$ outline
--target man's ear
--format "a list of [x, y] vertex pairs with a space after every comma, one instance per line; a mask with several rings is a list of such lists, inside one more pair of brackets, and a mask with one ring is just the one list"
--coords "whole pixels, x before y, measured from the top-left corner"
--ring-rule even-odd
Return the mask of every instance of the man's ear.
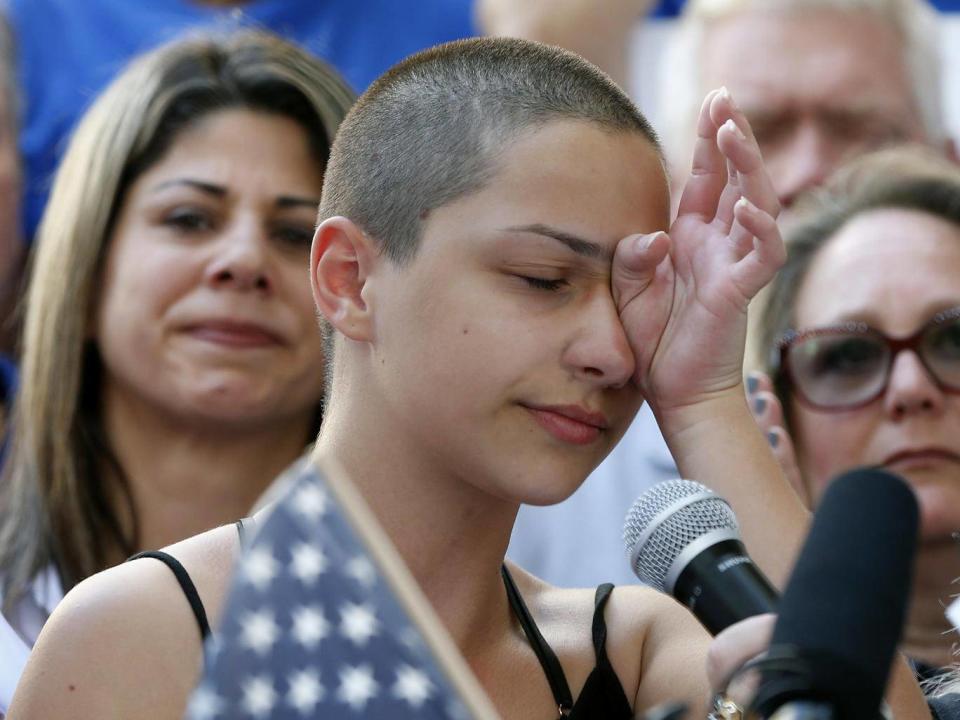
[[310, 269], [313, 295], [317, 308], [338, 331], [352, 340], [364, 341], [372, 337], [372, 321], [363, 291], [373, 265], [379, 255], [373, 242], [354, 221], [338, 216], [324, 220], [317, 229], [312, 243]]

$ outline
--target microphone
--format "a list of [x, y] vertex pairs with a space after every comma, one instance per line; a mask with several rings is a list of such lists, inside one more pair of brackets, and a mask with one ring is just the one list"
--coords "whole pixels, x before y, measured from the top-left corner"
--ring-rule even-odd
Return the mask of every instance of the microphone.
[[839, 476], [829, 484], [814, 516], [812, 526], [783, 594], [767, 660], [758, 661], [758, 668], [766, 668], [751, 708], [763, 717], [798, 717], [796, 710], [817, 705], [832, 711], [829, 716], [853, 720], [876, 720], [904, 622], [918, 534], [918, 506], [913, 492], [899, 476], [879, 469], [857, 469]]
[[638, 498], [628, 513], [624, 524], [623, 537], [632, 570], [642, 582], [675, 598], [688, 607], [709, 632], [714, 635], [732, 624], [751, 616], [776, 611], [778, 596], [776, 590], [748, 556], [740, 538], [736, 518], [728, 503], [701, 484], [689, 480], [675, 479], [658, 483]]

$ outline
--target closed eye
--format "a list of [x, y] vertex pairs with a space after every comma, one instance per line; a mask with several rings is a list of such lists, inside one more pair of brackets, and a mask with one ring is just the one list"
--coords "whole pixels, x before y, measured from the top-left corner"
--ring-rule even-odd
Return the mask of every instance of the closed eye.
[[531, 287], [536, 289], [548, 291], [557, 291], [567, 285], [567, 281], [563, 279], [549, 279], [530, 276], [518, 275], [518, 277]]

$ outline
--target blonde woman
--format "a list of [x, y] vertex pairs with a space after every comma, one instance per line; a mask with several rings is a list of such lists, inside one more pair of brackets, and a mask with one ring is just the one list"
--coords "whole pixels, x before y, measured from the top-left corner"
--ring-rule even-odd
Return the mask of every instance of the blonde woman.
[[64, 592], [84, 578], [121, 561], [139, 549], [158, 547], [243, 516], [271, 480], [301, 453], [318, 431], [324, 360], [305, 268], [331, 139], [354, 96], [335, 72], [297, 47], [267, 34], [246, 33], [232, 37], [187, 39], [159, 49], [133, 63], [92, 106], [77, 129], [59, 171], [40, 231], [25, 320], [21, 392], [16, 406], [0, 516], [0, 568], [3, 608], [0, 636], [0, 715], [5, 712], [21, 669], [43, 623]]

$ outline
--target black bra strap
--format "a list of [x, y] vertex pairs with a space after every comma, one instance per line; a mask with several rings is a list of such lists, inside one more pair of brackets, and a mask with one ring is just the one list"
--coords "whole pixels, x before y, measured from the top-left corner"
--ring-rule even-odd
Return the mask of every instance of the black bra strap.
[[551, 690], [560, 710], [561, 716], [565, 712], [569, 712], [573, 705], [572, 696], [565, 675], [558, 659], [539, 631], [530, 614], [506, 566], [502, 565], [501, 572], [506, 588], [509, 602], [529, 641], [547, 677]]
[[188, 601], [199, 626], [202, 640], [206, 640], [211, 632], [204, 606], [193, 582], [183, 565], [171, 555], [162, 551], [144, 551], [133, 556], [128, 560], [133, 560], [141, 558], [151, 558], [162, 561], [173, 573]]
[[604, 608], [614, 588], [613, 584], [607, 583], [597, 586], [595, 598], [595, 609], [592, 624], [592, 635], [598, 668], [612, 670], [605, 646], [607, 633], [604, 615]]

